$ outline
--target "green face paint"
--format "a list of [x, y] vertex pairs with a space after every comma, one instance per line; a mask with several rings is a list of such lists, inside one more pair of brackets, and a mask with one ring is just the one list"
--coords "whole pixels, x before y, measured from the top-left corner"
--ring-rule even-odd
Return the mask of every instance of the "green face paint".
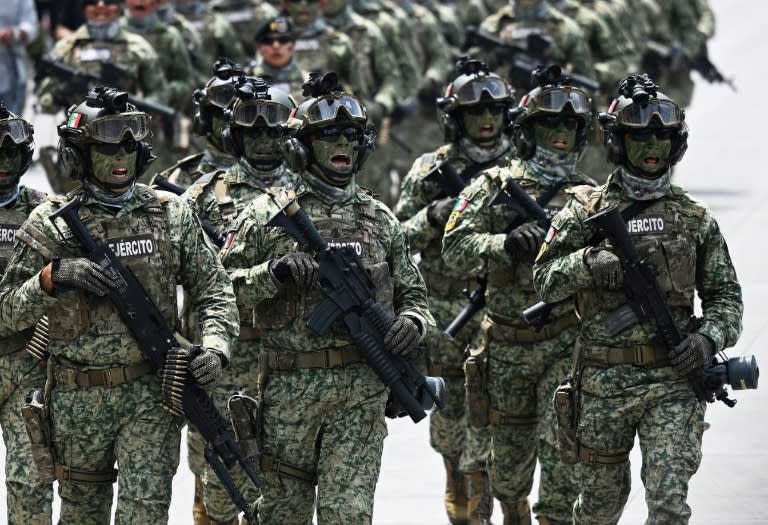
[[353, 147], [360, 143], [356, 140], [350, 141], [342, 134], [334, 140], [330, 141], [323, 139], [316, 139], [311, 142], [312, 152], [315, 163], [326, 171], [336, 173], [343, 176], [347, 175], [351, 176], [355, 172], [359, 151]]
[[291, 0], [284, 3], [285, 9], [293, 20], [296, 26], [300, 28], [306, 27], [315, 22], [321, 13], [320, 2], [316, 1], [298, 0]]
[[15, 153], [9, 155], [8, 150], [0, 149], [0, 192], [13, 188], [19, 182], [22, 159], [19, 151], [17, 148]]
[[138, 148], [128, 154], [121, 145], [116, 154], [112, 155], [103, 154], [96, 150], [97, 145], [92, 145], [90, 149], [91, 161], [91, 166], [94, 177], [99, 182], [108, 190], [115, 193], [120, 193], [128, 188], [136, 176], [136, 163], [138, 152]]
[[243, 142], [244, 156], [256, 165], [277, 165], [282, 159], [278, 142], [275, 137], [271, 136], [270, 130], [265, 130], [251, 129], [243, 131]]
[[463, 109], [460, 113], [462, 124], [467, 137], [472, 141], [480, 145], [486, 145], [495, 143], [502, 129], [504, 118], [503, 104], [484, 104], [484, 105]]
[[544, 125], [540, 122], [534, 121], [533, 128], [536, 146], [550, 152], [562, 155], [572, 151], [576, 143], [577, 129], [569, 129], [561, 119], [558, 125], [554, 128]]
[[345, 9], [349, 2], [349, 0], [326, 0], [326, 5], [324, 9], [324, 13], [328, 16], [334, 16], [340, 13]]
[[661, 175], [668, 168], [672, 144], [671, 138], [659, 137], [654, 133], [646, 133], [634, 135], [628, 132], [625, 136], [625, 146], [629, 167], [652, 175], [656, 174]]

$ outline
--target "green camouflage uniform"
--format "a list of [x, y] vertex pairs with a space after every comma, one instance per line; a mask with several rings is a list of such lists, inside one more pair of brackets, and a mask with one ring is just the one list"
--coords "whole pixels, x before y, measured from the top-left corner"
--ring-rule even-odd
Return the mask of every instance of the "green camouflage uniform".
[[[574, 510], [575, 525], [617, 523], [630, 492], [631, 474], [629, 460], [605, 462], [629, 453], [638, 434], [642, 453], [641, 476], [645, 485], [649, 524], [688, 523], [691, 511], [686, 502], [689, 480], [699, 467], [706, 404], [697, 400], [686, 379], [679, 376], [666, 359], [666, 353], [652, 346], [659, 336], [653, 320], [639, 322], [612, 336], [604, 323], [607, 314], [628, 301], [624, 293], [596, 287], [584, 260], [585, 245], [597, 229], [584, 223], [589, 216], [613, 203], [625, 208], [631, 201], [620, 183], [618, 170], [601, 187], [574, 192], [574, 197], [554, 219], [533, 269], [536, 289], [544, 300], [552, 302], [575, 294], [582, 325], [575, 367], [581, 370], [578, 404], [580, 408], [576, 436], [579, 446], [598, 455], [608, 456], [608, 460], [581, 464], [581, 493]], [[630, 221], [628, 228], [641, 257], [648, 257], [660, 271], [657, 280], [680, 332], [698, 331], [713, 340], [716, 352], [735, 344], [740, 334], [743, 309], [741, 291], [725, 240], [709, 208], [674, 185], [669, 192]], [[634, 358], [607, 364], [607, 354], [615, 349]], [[701, 300], [702, 317], [693, 320], [694, 292]]]
[[[482, 323], [478, 350], [486, 353], [490, 428], [492, 447], [489, 473], [493, 495], [502, 502], [505, 512], [514, 512], [530, 493], [537, 459], [541, 467], [539, 495], [533, 511], [555, 523], [570, 523], [571, 509], [578, 493], [575, 469], [562, 465], [558, 455], [554, 412], [551, 401], [554, 390], [569, 369], [573, 342], [578, 332], [574, 310], [567, 305], [552, 312], [552, 321], [539, 331], [526, 324], [520, 315], [523, 310], [539, 301], [533, 287], [531, 274], [532, 256], [511, 257], [503, 247], [509, 229], [519, 219], [518, 213], [502, 204], [491, 206], [490, 202], [504, 182], [511, 178], [535, 199], [549, 193], [555, 185], [536, 172], [528, 161], [516, 161], [506, 168], [491, 168], [463, 191], [448, 222], [443, 240], [443, 259], [457, 272], [486, 274], [488, 279], [485, 316]], [[561, 186], [544, 207], [551, 216], [564, 206], [567, 198], [563, 188], [591, 183], [590, 179], [577, 172], [569, 172], [561, 182]]]
[[304, 100], [302, 84], [308, 79], [308, 72], [300, 68], [296, 60], [292, 60], [285, 66], [279, 69], [269, 66], [259, 57], [245, 67], [246, 75], [263, 78], [270, 86], [280, 89], [288, 93], [293, 97], [297, 104]]
[[[171, 494], [171, 482], [178, 465], [181, 418], [172, 416], [160, 406], [160, 381], [108, 298], [96, 297], [76, 289], [48, 295], [41, 289], [39, 272], [54, 257], [79, 257], [83, 250], [67, 247], [48, 218], [66, 202], [61, 198], [52, 198], [35, 209], [19, 231], [12, 259], [0, 286], [0, 320], [10, 328], [25, 328], [45, 314], [50, 321], [49, 370], [50, 408], [55, 458], [66, 468], [90, 474], [104, 474], [106, 482], [95, 483], [58, 479], [62, 522], [89, 525], [109, 523], [113, 495], [112, 478], [115, 461], [119, 468], [116, 520], [123, 524], [167, 523]], [[210, 243], [205, 240], [192, 210], [178, 197], [137, 184], [134, 196], [115, 215], [80, 190], [83, 202], [78, 214], [95, 237], [111, 244], [124, 264], [134, 272], [171, 326], [176, 325], [176, 285], [181, 284], [190, 292], [199, 314], [203, 347], [216, 349], [229, 358], [229, 346], [238, 333], [237, 314], [231, 284]], [[75, 373], [87, 370], [112, 370], [97, 376], [114, 378], [111, 388], [91, 374], [88, 387], [74, 381]], [[131, 367], [137, 377], [120, 383], [118, 367]], [[62, 221], [57, 225], [65, 234], [70, 233]]]
[[201, 44], [200, 48], [191, 54], [193, 66], [199, 74], [198, 84], [204, 84], [210, 77], [211, 67], [218, 57], [227, 57], [237, 63], [241, 63], [245, 60], [246, 56], [238, 35], [234, 27], [222, 14], [205, 10], [195, 14], [186, 15], [186, 19], [199, 36]]
[[[201, 220], [207, 221], [221, 231], [225, 231], [252, 199], [262, 194], [267, 187], [284, 185], [295, 181], [295, 176], [283, 164], [274, 170], [265, 172], [254, 169], [242, 156], [238, 162], [225, 171], [218, 171], [207, 174], [188, 189], [183, 196], [190, 204]], [[260, 345], [253, 331], [254, 318], [252, 311], [240, 311], [242, 327], [239, 340], [222, 382], [214, 389], [212, 396], [222, 414], [227, 414], [227, 401], [234, 392], [256, 383], [258, 356]], [[219, 522], [228, 523], [240, 513], [216, 475], [205, 462], [200, 449], [200, 456], [194, 461], [204, 465], [203, 478], [205, 508], [208, 515]], [[230, 472], [247, 501], [255, 501], [258, 496], [255, 486], [242, 469], [238, 468]]]
[[462, 26], [464, 29], [471, 26], [479, 26], [485, 18], [489, 16], [491, 12], [482, 0], [468, 0], [456, 2], [455, 8], [460, 19]]
[[240, 36], [240, 42], [246, 56], [253, 56], [255, 52], [254, 37], [267, 21], [279, 15], [279, 11], [268, 2], [257, 0], [213, 0], [209, 5], [210, 10], [221, 15], [234, 27], [236, 34]]
[[[7, 327], [0, 321], [0, 412], [0, 423], [6, 452], [5, 461], [5, 471], [7, 502], [7, 524], [12, 525], [51, 525], [53, 490], [52, 484], [41, 483], [33, 461], [31, 447], [20, 410], [28, 393], [34, 389], [42, 389], [45, 383], [45, 367], [35, 358], [23, 350], [31, 336], [31, 328], [18, 332]], [[22, 186], [14, 204], [0, 209], [0, 270], [4, 271], [9, 262], [15, 238], [15, 232], [28, 217], [32, 209], [43, 201], [44, 194]]]
[[[454, 58], [459, 56], [459, 50], [463, 46], [465, 38], [464, 28], [457, 12], [456, 7], [434, 0], [423, 0], [415, 2], [425, 7], [434, 15], [438, 22], [445, 40], [451, 47], [451, 54]], [[410, 4], [413, 0], [408, 1]]]
[[[260, 523], [309, 524], [316, 507], [318, 524], [357, 525], [371, 524], [375, 487], [379, 474], [384, 438], [387, 432], [384, 416], [387, 391], [374, 372], [358, 358], [353, 357], [340, 367], [293, 368], [293, 358], [357, 352], [344, 327], [337, 321], [326, 335], [315, 335], [306, 325], [306, 316], [312, 312], [323, 297], [321, 291], [299, 292], [293, 287], [279, 287], [268, 269], [270, 260], [298, 250], [296, 241], [281, 229], [263, 226], [279, 209], [271, 195], [262, 195], [242, 213], [232, 244], [221, 253], [235, 285], [238, 304], [242, 311], [252, 311], [261, 329], [261, 342], [269, 370], [260, 370], [269, 375], [264, 393], [262, 466], [264, 484], [258, 506]], [[428, 309], [425, 285], [411, 258], [407, 240], [399, 222], [387, 208], [360, 189], [356, 189], [348, 201], [330, 206], [316, 196], [303, 182], [296, 187], [298, 203], [331, 244], [348, 243], [356, 248], [377, 286], [377, 298], [388, 313], [415, 317], [425, 327], [434, 323]], [[285, 474], [284, 466], [298, 469], [307, 480]], [[263, 468], [266, 457], [274, 468]], [[274, 469], [282, 463], [280, 475]]]

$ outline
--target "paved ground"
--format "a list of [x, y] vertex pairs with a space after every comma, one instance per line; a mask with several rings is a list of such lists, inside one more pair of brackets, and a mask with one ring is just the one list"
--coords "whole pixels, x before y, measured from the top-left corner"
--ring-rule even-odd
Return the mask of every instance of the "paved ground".
[[[715, 211], [728, 242], [744, 291], [745, 309], [744, 332], [740, 342], [729, 355], [755, 354], [765, 362], [758, 341], [768, 330], [768, 322], [763, 305], [768, 304], [764, 237], [768, 222], [768, 178], [760, 167], [764, 125], [768, 120], [766, 105], [768, 39], [763, 32], [762, 20], [768, 12], [768, 4], [760, 0], [712, 0], [718, 23], [718, 34], [710, 43], [711, 58], [727, 75], [734, 77], [738, 90], [736, 94], [723, 85], [699, 84], [687, 118], [691, 132], [689, 149], [676, 175], [676, 181], [709, 204]], [[720, 403], [709, 406], [707, 418], [711, 425], [704, 438], [704, 458], [700, 471], [691, 482], [689, 500], [693, 509], [692, 524], [768, 524], [768, 456], [763, 434], [768, 428], [764, 420], [768, 389], [764, 386], [759, 390], [731, 394], [740, 401], [733, 410]], [[409, 419], [390, 422], [375, 505], [374, 525], [443, 525], [442, 490], [444, 476], [439, 456], [429, 448], [426, 421], [415, 426]], [[174, 495], [169, 523], [173, 525], [191, 524], [192, 477], [186, 468], [185, 457], [174, 481]], [[634, 467], [633, 490], [620, 525], [641, 525], [646, 517], [643, 488], [638, 472], [639, 456], [635, 449], [631, 458]], [[56, 144], [55, 118], [35, 117], [37, 145]], [[24, 180], [28, 185], [44, 189], [49, 188], [39, 167], [35, 166]], [[5, 521], [5, 497], [0, 497], [0, 523]], [[0, 471], [0, 494], [4, 494], [3, 475]], [[501, 523], [498, 507], [495, 522]]]

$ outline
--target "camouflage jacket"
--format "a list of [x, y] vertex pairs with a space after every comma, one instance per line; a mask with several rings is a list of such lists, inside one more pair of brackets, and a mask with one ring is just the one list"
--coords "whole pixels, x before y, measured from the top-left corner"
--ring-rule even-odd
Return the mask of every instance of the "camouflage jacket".
[[302, 84], [308, 79], [308, 72], [300, 68], [296, 60], [292, 60], [284, 67], [277, 69], [268, 65], [259, 57], [245, 66], [246, 73], [249, 75], [262, 78], [273, 87], [280, 89], [289, 93], [299, 105], [304, 99]]
[[[743, 308], [741, 291], [725, 240], [710, 210], [679, 187], [673, 186], [668, 194], [641, 212], [628, 223], [628, 229], [641, 257], [646, 257], [655, 264], [660, 273], [657, 280], [681, 332], [697, 330], [712, 339], [718, 351], [735, 344], [741, 332]], [[587, 340], [604, 345], [625, 347], [651, 343], [658, 336], [653, 320], [638, 322], [614, 336], [610, 335], [603, 321], [608, 313], [628, 301], [621, 291], [612, 292], [596, 287], [584, 260], [587, 242], [598, 230], [584, 220], [613, 203], [623, 209], [632, 202], [618, 182], [618, 172], [614, 172], [605, 185], [586, 191], [574, 191], [574, 197], [553, 220], [534, 267], [534, 285], [544, 301], [551, 302], [576, 294], [582, 323], [582, 334]], [[694, 290], [701, 300], [702, 317], [691, 326], [693, 310]]]

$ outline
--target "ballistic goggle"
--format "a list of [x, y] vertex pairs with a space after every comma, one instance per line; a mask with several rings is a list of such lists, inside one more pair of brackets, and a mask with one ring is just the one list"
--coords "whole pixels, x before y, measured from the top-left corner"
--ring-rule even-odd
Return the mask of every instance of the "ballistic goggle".
[[290, 116], [292, 109], [282, 104], [276, 102], [264, 100], [254, 100], [238, 103], [233, 109], [231, 119], [231, 123], [243, 127], [253, 127], [259, 117], [263, 118], [269, 126], [275, 126], [285, 122]]
[[509, 100], [511, 96], [510, 90], [506, 83], [500, 78], [488, 78], [481, 81], [474, 81], [464, 85], [458, 91], [453, 94], [461, 105], [480, 103], [485, 92], [492, 100]]
[[[589, 96], [585, 93], [579, 90], [574, 90], [558, 88], [545, 90], [536, 97], [536, 109], [544, 111], [555, 112], [562, 112], [566, 104], [570, 103], [575, 113], [589, 113], [591, 106]], [[525, 99], [520, 106], [525, 105]]]
[[31, 141], [32, 127], [28, 122], [19, 118], [11, 118], [0, 121], [0, 145], [4, 142], [6, 137], [8, 137], [17, 145]]
[[72, 113], [68, 118], [67, 127], [84, 131], [87, 137], [95, 141], [116, 144], [122, 142], [128, 134], [136, 141], [141, 141], [150, 134], [150, 118], [148, 114], [141, 112], [129, 112], [100, 117], [81, 125], [80, 121], [83, 116], [79, 113]]
[[236, 94], [234, 86], [231, 82], [226, 82], [216, 85], [205, 88], [205, 95], [210, 104], [223, 109], [230, 105]]
[[652, 100], [644, 107], [638, 103], [633, 103], [617, 111], [616, 114], [617, 123], [626, 127], [647, 127], [650, 123], [655, 114], [664, 126], [673, 126], [680, 125], [684, 119], [684, 114], [682, 109], [676, 104], [669, 100], [657, 100]]
[[342, 96], [331, 98], [323, 98], [311, 106], [306, 112], [306, 116], [310, 124], [316, 124], [336, 120], [339, 109], [343, 108], [351, 118], [367, 119], [367, 115], [364, 109], [356, 98], [349, 95], [342, 95]]

